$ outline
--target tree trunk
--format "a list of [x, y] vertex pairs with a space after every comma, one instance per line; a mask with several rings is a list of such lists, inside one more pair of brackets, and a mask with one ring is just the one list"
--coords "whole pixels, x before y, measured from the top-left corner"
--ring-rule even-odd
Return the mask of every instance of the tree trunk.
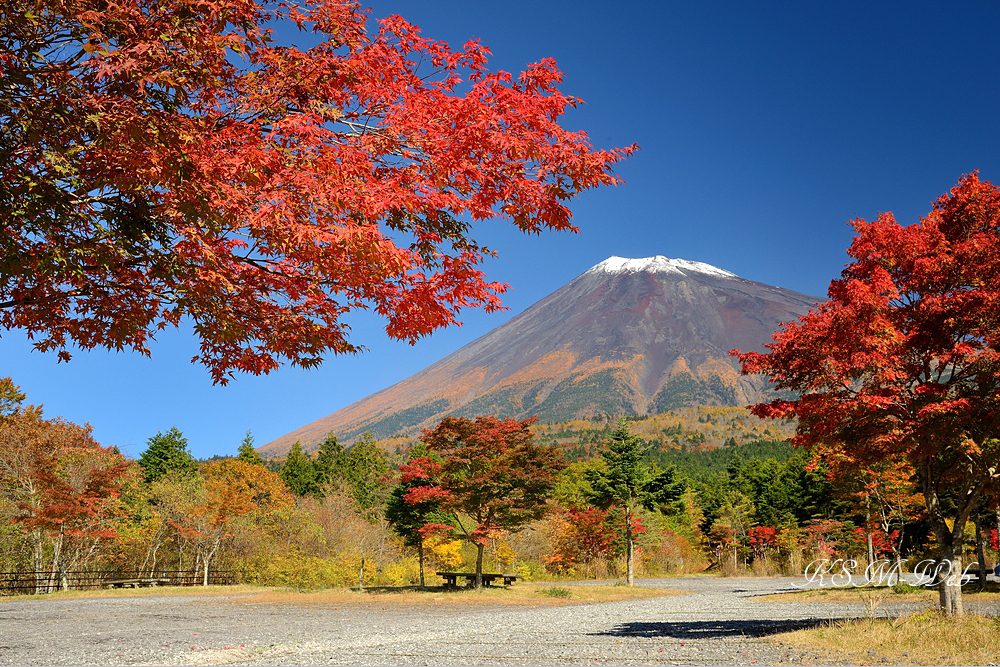
[[974, 509], [978, 506], [983, 487], [983, 480], [968, 479], [964, 485], [966, 490], [957, 494], [952, 525], [949, 529], [935, 486], [931, 483], [935, 478], [931, 465], [931, 460], [923, 461], [918, 471], [930, 522], [936, 536], [939, 549], [938, 578], [939, 596], [941, 611], [948, 616], [962, 616], [964, 612], [962, 598], [964, 529]]
[[871, 567], [874, 562], [874, 557], [873, 538], [871, 528], [871, 514], [870, 509], [866, 509], [866, 519], [865, 530], [866, 536], [867, 556], [868, 566]]
[[477, 590], [482, 588], [482, 567], [485, 544], [479, 543], [477, 541], [477, 555], [476, 568], [475, 587]]
[[43, 588], [42, 580], [39, 577], [45, 564], [44, 549], [44, 535], [41, 530], [36, 528], [31, 531], [32, 537], [32, 568], [35, 578], [35, 594], [41, 594], [46, 592]]
[[419, 584], [422, 589], [426, 587], [425, 586], [424, 552], [423, 538], [421, 537], [418, 543], [419, 574]]
[[938, 588], [940, 608], [945, 615], [957, 617], [964, 614], [961, 583], [963, 572], [962, 550], [960, 544], [952, 548], [941, 548], [942, 561], [950, 563], [950, 567], [945, 566], [940, 569]]
[[978, 565], [978, 590], [981, 591], [985, 588], [987, 573], [987, 565], [985, 557], [985, 553], [984, 544], [981, 527], [982, 520], [982, 516], [977, 513], [974, 520], [976, 535], [976, 542]]
[[631, 521], [631, 512], [627, 507], [625, 512], [626, 522], [627, 552], [627, 573], [626, 582], [628, 586], [634, 586], [634, 556], [633, 531]]
[[46, 593], [53, 592], [57, 586], [55, 582], [61, 569], [62, 561], [62, 552], [64, 544], [64, 534], [62, 528], [60, 528], [58, 536], [53, 542], [53, 552], [48, 584], [47, 582]]
[[365, 565], [365, 557], [363, 549], [361, 555], [361, 562], [359, 574], [359, 591], [364, 591], [363, 585], [363, 581]]
[[[901, 550], [904, 539], [905, 531], [905, 524], [901, 522], [898, 537], [895, 543], [893, 543], [890, 537], [889, 542], [894, 559], [894, 565], [897, 573], [902, 574], [902, 565]], [[890, 532], [886, 530], [886, 535], [889, 536]]]

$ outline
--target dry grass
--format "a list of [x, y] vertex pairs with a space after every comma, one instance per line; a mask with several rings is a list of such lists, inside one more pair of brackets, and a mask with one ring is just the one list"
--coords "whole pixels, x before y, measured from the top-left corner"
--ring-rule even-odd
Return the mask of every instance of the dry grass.
[[821, 651], [835, 651], [847, 656], [854, 664], [939, 665], [977, 665], [994, 664], [1000, 654], [1000, 621], [995, 618], [970, 615], [957, 619], [944, 617], [930, 609], [894, 619], [860, 619], [830, 622], [819, 627], [775, 635], [773, 639], [803, 648]]
[[266, 587], [246, 585], [213, 585], [208, 587], [198, 586], [163, 586], [132, 588], [124, 588], [93, 590], [75, 590], [59, 591], [46, 594], [13, 596], [0, 598], [6, 600], [31, 600], [54, 599], [139, 597], [162, 595], [183, 596], [250, 594], [268, 590]]
[[[963, 665], [994, 664], [1000, 654], [1000, 620], [971, 614], [959, 619], [946, 618], [937, 612], [938, 592], [934, 587], [895, 593], [891, 587], [825, 588], [765, 596], [766, 601], [799, 602], [806, 600], [863, 604], [865, 611], [865, 618], [829, 622], [818, 627], [773, 636], [775, 640], [816, 651], [838, 651], [857, 664], [944, 665]], [[963, 602], [982, 604], [1000, 602], [1000, 589], [992, 582], [985, 591], [976, 593], [972, 585], [963, 590]], [[926, 610], [892, 619], [878, 618], [883, 604], [908, 603], [925, 606]]]
[[531, 607], [588, 604], [673, 595], [679, 591], [639, 587], [611, 586], [561, 586], [568, 594], [552, 595], [552, 583], [521, 583], [508, 588], [491, 587], [478, 590], [469, 589], [447, 590], [437, 587], [420, 590], [416, 587], [372, 588], [361, 592], [349, 589], [330, 589], [313, 592], [249, 585], [196, 587], [175, 587], [171, 586], [87, 591], [63, 591], [42, 595], [19, 596], [6, 599], [50, 599], [135, 597], [157, 595], [182, 596], [226, 596], [225, 602], [238, 604], [281, 605], [304, 607], [378, 609], [402, 607], [461, 608]]
[[[783, 593], [768, 595], [760, 598], [769, 602], [782, 602], [795, 603], [808, 599], [823, 602], [845, 602], [854, 603], [863, 602], [868, 598], [874, 596], [885, 596], [886, 602], [895, 603], [924, 603], [935, 606], [938, 602], [939, 596], [937, 588], [923, 587], [915, 592], [897, 593], [887, 586], [865, 586], [861, 587], [840, 588], [836, 587], [810, 589], [797, 592]], [[963, 601], [981, 603], [1000, 602], [1000, 589], [992, 581], [984, 592], [975, 592], [972, 586], [963, 589]]]
[[375, 608], [379, 609], [415, 607], [426, 607], [438, 609], [457, 608], [537, 607], [588, 604], [673, 595], [678, 591], [640, 587], [608, 586], [569, 586], [562, 588], [569, 593], [552, 595], [552, 585], [548, 583], [525, 583], [506, 588], [495, 587], [478, 590], [461, 588], [456, 590], [433, 588], [422, 590], [412, 587], [368, 589], [364, 592], [347, 589], [334, 589], [312, 592], [272, 589], [229, 599], [233, 603], [335, 608]]

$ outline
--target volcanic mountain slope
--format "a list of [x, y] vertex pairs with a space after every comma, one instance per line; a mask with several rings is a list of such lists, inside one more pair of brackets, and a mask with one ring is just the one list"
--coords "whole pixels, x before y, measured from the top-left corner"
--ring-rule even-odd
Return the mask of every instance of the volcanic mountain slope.
[[741, 376], [728, 350], [761, 350], [781, 322], [793, 321], [823, 299], [747, 280], [705, 263], [656, 256], [643, 259], [609, 258], [497, 328], [413, 376], [261, 447], [262, 454], [281, 455], [298, 439], [310, 450], [330, 431], [346, 442], [368, 429], [377, 439], [399, 433], [414, 434], [449, 415], [466, 416], [492, 414], [522, 418], [535, 415], [544, 423], [597, 415], [655, 414], [690, 405], [741, 405], [764, 399], [764, 378]]

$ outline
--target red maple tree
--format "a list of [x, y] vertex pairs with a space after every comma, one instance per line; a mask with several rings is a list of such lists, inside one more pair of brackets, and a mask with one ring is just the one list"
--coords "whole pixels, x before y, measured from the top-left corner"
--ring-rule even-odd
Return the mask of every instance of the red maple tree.
[[[452, 511], [462, 537], [477, 546], [476, 587], [480, 588], [484, 549], [491, 534], [498, 530], [515, 530], [543, 515], [558, 473], [565, 464], [562, 454], [554, 448], [536, 444], [529, 428], [536, 418], [524, 420], [500, 419], [494, 416], [482, 416], [472, 419], [461, 417], [445, 417], [434, 430], [425, 430], [420, 439], [442, 459], [437, 479], [438, 486], [416, 487], [409, 492], [407, 502], [419, 502], [429, 498], [437, 500], [443, 508]], [[476, 525], [465, 525], [470, 520]]]
[[[505, 216], [525, 232], [574, 229], [565, 201], [584, 189], [619, 182], [611, 166], [635, 149], [594, 150], [585, 134], [560, 128], [559, 117], [580, 100], [560, 92], [561, 71], [548, 59], [530, 65], [518, 76], [487, 69], [488, 49], [473, 40], [456, 50], [426, 37], [397, 15], [380, 20], [375, 34], [367, 30], [368, 13], [352, 0], [307, 0], [297, 3], [239, 0], [169, 1], [29, 0], [0, 16], [0, 123], [4, 128], [0, 156], [0, 327], [25, 329], [39, 350], [56, 350], [68, 360], [67, 344], [148, 352], [154, 332], [188, 318], [202, 341], [198, 359], [208, 366], [215, 381], [225, 383], [234, 371], [266, 373], [284, 361], [310, 368], [327, 354], [358, 352], [341, 317], [353, 309], [370, 308], [386, 318], [389, 337], [411, 341], [454, 321], [464, 306], [498, 310], [505, 285], [487, 281], [477, 265], [492, 252], [469, 237], [471, 222]], [[273, 43], [269, 28], [279, 20], [321, 39], [307, 50]]]
[[[904, 457], [914, 469], [941, 555], [960, 571], [965, 527], [971, 512], [984, 496], [997, 493], [1000, 480], [1000, 242], [1000, 189], [971, 173], [934, 203], [932, 211], [917, 224], [901, 227], [888, 212], [871, 221], [853, 220], [856, 236], [848, 252], [854, 259], [830, 286], [829, 301], [776, 333], [767, 353], [737, 353], [746, 373], [766, 373], [778, 388], [800, 392], [799, 398], [755, 405], [751, 409], [757, 416], [799, 419], [794, 443], [800, 446], [841, 448], [859, 465]], [[940, 580], [941, 607], [949, 614], [962, 614], [961, 590], [957, 578]]]

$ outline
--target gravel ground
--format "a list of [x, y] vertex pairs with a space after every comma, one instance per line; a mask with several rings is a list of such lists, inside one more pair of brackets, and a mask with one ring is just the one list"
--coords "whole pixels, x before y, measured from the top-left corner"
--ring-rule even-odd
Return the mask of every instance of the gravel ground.
[[[578, 665], [587, 664], [648, 665], [851, 664], [841, 656], [817, 655], [778, 644], [767, 636], [788, 629], [866, 613], [860, 605], [815, 602], [795, 603], [768, 601], [767, 594], [794, 590], [803, 580], [787, 578], [731, 579], [701, 577], [637, 581], [641, 585], [683, 590], [689, 594], [649, 599], [565, 607], [448, 609], [413, 607], [394, 609], [321, 608], [233, 603], [232, 596], [160, 596], [0, 601], [0, 664], [103, 665], [143, 664], [352, 665]], [[880, 612], [892, 614], [908, 610], [885, 606]]]

